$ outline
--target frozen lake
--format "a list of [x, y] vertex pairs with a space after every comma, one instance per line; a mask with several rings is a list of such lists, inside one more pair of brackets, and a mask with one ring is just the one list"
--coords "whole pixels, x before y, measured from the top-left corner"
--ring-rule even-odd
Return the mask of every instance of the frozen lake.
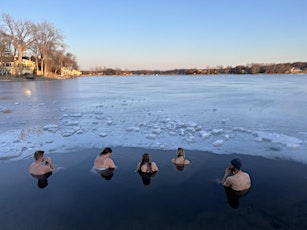
[[231, 75], [227, 76], [166, 76], [94, 77], [83, 77], [75, 79], [59, 81], [0, 82], [0, 159], [23, 159], [33, 155], [34, 150], [42, 149], [48, 152], [70, 152], [88, 148], [101, 148], [105, 146], [138, 147], [157, 149], [174, 149], [180, 146], [186, 149], [209, 151], [218, 154], [237, 153], [247, 155], [263, 156], [269, 158], [282, 158], [307, 163], [307, 118], [307, 75]]

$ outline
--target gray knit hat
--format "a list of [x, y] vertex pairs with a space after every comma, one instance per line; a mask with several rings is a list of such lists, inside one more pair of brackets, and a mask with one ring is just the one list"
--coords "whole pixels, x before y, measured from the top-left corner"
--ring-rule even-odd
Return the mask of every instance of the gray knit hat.
[[237, 158], [232, 160], [231, 159], [231, 163], [236, 169], [240, 169], [242, 164], [241, 160]]

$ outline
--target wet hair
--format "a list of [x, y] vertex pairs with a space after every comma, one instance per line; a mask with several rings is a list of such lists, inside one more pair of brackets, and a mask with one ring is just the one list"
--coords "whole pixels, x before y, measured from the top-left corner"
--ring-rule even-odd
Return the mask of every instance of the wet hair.
[[34, 159], [37, 160], [42, 157], [43, 157], [44, 153], [44, 151], [40, 150], [39, 150], [35, 152], [34, 155]]
[[107, 148], [104, 148], [102, 152], [101, 151], [100, 155], [104, 155], [110, 153], [112, 153], [112, 149], [109, 147], [105, 147]]
[[150, 160], [150, 155], [148, 153], [144, 153], [142, 157], [142, 159], [139, 170], [141, 170], [141, 167], [146, 164], [147, 164], [148, 167], [150, 172], [152, 171]]
[[181, 157], [181, 156], [185, 158], [185, 152], [183, 148], [177, 148], [177, 157]]

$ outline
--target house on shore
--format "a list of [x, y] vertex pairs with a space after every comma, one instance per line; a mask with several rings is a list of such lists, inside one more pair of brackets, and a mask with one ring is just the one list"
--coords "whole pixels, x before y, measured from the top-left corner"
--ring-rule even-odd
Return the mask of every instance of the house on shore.
[[70, 76], [73, 77], [82, 75], [82, 72], [74, 69], [72, 68], [62, 67], [61, 70], [61, 75], [62, 77], [66, 76]]
[[24, 57], [22, 60], [22, 69], [20, 73], [20, 71], [19, 64], [17, 58], [18, 57], [1, 57], [0, 60], [0, 75], [24, 75], [33, 74], [34, 72], [35, 66], [35, 62], [31, 61], [30, 59]]

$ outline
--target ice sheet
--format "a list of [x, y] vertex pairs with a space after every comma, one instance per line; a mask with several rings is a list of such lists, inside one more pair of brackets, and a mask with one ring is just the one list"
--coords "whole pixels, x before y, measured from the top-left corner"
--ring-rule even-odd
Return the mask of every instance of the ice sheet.
[[204, 150], [219, 154], [237, 153], [262, 156], [270, 158], [284, 158], [307, 163], [307, 128], [305, 116], [307, 112], [307, 98], [306, 75], [265, 75], [241, 76], [234, 75], [230, 76], [143, 76], [115, 77], [84, 77], [70, 80], [58, 81], [0, 82], [0, 115], [1, 119], [0, 136], [0, 159], [20, 159], [31, 156], [36, 149], [43, 149], [47, 152], [66, 152], [94, 147], [117, 146], [142, 147], [158, 149], [174, 149], [180, 146], [188, 150]]

